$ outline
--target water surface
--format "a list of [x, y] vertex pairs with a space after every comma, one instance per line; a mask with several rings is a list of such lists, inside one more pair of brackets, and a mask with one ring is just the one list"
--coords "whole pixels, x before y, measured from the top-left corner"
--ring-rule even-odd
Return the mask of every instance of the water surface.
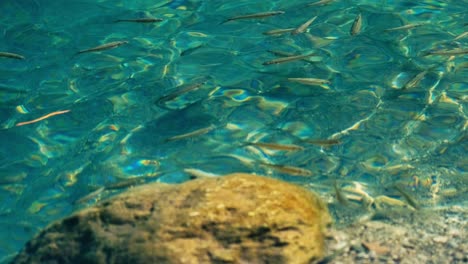
[[[114, 184], [123, 183], [123, 187], [154, 181], [177, 183], [190, 179], [189, 168], [211, 173], [251, 172], [295, 182], [317, 191], [332, 204], [336, 203], [334, 185], [349, 191], [358, 189], [374, 198], [382, 195], [407, 202], [392, 186], [399, 184], [425, 208], [457, 203], [466, 206], [467, 177], [467, 54], [439, 55], [430, 53], [467, 49], [468, 38], [460, 35], [467, 31], [467, 0], [447, 1], [332, 1], [327, 5], [306, 6], [315, 1], [147, 1], [83, 0], [79, 1], [5, 0], [0, 2], [2, 36], [0, 51], [21, 54], [25, 60], [0, 57], [0, 227], [0, 259], [6, 259], [22, 247], [25, 242], [50, 222], [122, 190]], [[295, 28], [314, 16], [318, 16], [304, 34], [264, 35], [266, 31], [282, 28]], [[292, 62], [268, 65], [263, 63], [279, 58], [270, 51], [279, 51], [293, 55], [314, 53], [313, 57]], [[226, 22], [232, 16], [283, 10], [284, 14], [258, 19], [245, 19]], [[294, 151], [276, 150], [258, 146], [254, 142], [299, 145], [302, 149]], [[77, 52], [115, 41], [129, 42], [113, 49], [77, 54]], [[328, 84], [311, 86], [291, 81], [287, 78], [316, 78], [327, 80]], [[120, 19], [148, 18], [164, 19], [155, 23], [114, 22]], [[357, 34], [351, 35], [352, 24], [360, 13], [363, 25]], [[407, 30], [393, 28], [414, 24], [418, 25]], [[363, 212], [373, 209], [361, 206]]]

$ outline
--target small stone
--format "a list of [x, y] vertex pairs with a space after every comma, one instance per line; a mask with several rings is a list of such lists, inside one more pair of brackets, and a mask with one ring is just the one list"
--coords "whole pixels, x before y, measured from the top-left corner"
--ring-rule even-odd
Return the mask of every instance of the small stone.
[[437, 236], [433, 238], [433, 241], [439, 243], [446, 243], [449, 239], [448, 237], [444, 236]]
[[376, 253], [376, 254], [383, 255], [381, 254], [386, 254], [391, 250], [387, 247], [381, 246], [380, 244], [371, 242], [363, 242], [362, 244], [364, 247], [365, 248]]
[[467, 257], [461, 252], [455, 252], [453, 257], [454, 259], [460, 261], [458, 260], [462, 260]]
[[420, 263], [427, 263], [428, 257], [426, 255], [422, 254], [418, 254], [417, 257], [418, 260], [422, 262]]
[[414, 241], [410, 241], [408, 238], [404, 238], [402, 242], [401, 243], [402, 246], [409, 249], [414, 249], [415, 247], [415, 245], [414, 247], [415, 243]]
[[365, 248], [360, 244], [355, 243], [357, 244], [352, 244], [351, 247], [352, 250], [358, 253], [365, 252]]
[[197, 216], [201, 214], [198, 212], [191, 212], [190, 211], [189, 216], [193, 216], [191, 217], [196, 216]]
[[448, 246], [452, 248], [458, 248], [459, 246], [460, 245], [456, 242], [458, 241], [452, 240], [448, 242], [447, 245]]
[[369, 257], [367, 253], [365, 252], [362, 252], [358, 253], [356, 257], [360, 259], [368, 259]]
[[455, 237], [459, 237], [460, 235], [460, 231], [457, 229], [452, 228], [448, 230], [447, 234], [450, 236]]

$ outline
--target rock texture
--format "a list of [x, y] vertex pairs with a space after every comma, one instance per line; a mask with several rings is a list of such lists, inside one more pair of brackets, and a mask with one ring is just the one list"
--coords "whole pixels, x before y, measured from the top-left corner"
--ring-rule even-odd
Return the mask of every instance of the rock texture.
[[22, 252], [14, 259], [13, 263], [211, 263], [309, 263], [324, 256], [324, 229], [331, 221], [326, 206], [312, 193], [295, 185], [264, 177], [245, 174], [232, 174], [217, 178], [200, 179], [177, 185], [168, 185], [156, 183], [135, 188], [51, 225], [28, 243]]

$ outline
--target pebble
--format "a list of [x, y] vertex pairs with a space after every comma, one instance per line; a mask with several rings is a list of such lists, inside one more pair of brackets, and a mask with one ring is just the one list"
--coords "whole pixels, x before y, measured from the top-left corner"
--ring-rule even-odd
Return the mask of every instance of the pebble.
[[456, 252], [453, 257], [454, 257], [455, 260], [464, 260], [462, 259], [468, 260], [466, 255], [465, 257], [464, 254], [461, 252]]
[[362, 259], [368, 259], [369, 257], [369, 255], [365, 252], [359, 252], [361, 253], [357, 254], [357, 258]]
[[454, 248], [458, 248], [459, 245], [458, 244], [455, 240], [451, 240], [453, 241], [449, 241], [447, 244], [447, 246]]
[[433, 238], [433, 241], [439, 243], [446, 243], [449, 239], [448, 237], [444, 236], [437, 236]]
[[406, 248], [413, 249], [415, 248], [414, 244], [416, 244], [412, 241], [411, 241], [407, 238], [405, 238], [402, 242], [402, 246]]
[[374, 253], [379, 254], [379, 255], [388, 253], [391, 250], [387, 247], [386, 247], [374, 242], [363, 242], [362, 245], [365, 248], [369, 250]]
[[356, 252], [360, 253], [365, 251], [365, 248], [360, 244], [353, 244], [352, 246], [351, 244], [351, 249]]

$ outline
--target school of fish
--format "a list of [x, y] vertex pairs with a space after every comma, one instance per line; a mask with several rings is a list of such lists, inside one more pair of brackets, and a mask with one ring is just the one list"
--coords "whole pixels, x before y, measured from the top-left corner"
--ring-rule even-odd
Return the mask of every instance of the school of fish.
[[[45, 73], [34, 96], [59, 83], [65, 91], [45, 93], [47, 100], [31, 100], [21, 97], [30, 91], [10, 86], [8, 81], [0, 82], [0, 91], [11, 103], [11, 118], [2, 123], [2, 131], [27, 134], [25, 146], [33, 142], [36, 153], [24, 158], [27, 169], [3, 179], [12, 194], [23, 191], [9, 186], [12, 182], [23, 181], [27, 172], [62, 159], [60, 169], [43, 169], [41, 176], [56, 178], [58, 192], [76, 207], [125, 188], [176, 175], [178, 180], [217, 176], [242, 170], [298, 182], [312, 188], [319, 182], [326, 184], [324, 194], [337, 204], [349, 207], [358, 205], [369, 210], [395, 206], [417, 211], [431, 204], [423, 199], [438, 201], [451, 193], [442, 189], [441, 175], [450, 174], [442, 169], [429, 176], [411, 162], [429, 163], [445, 153], [456, 153], [466, 141], [468, 127], [466, 81], [468, 50], [466, 24], [459, 26], [464, 30], [451, 30], [451, 24], [443, 22], [435, 27], [423, 17], [409, 12], [373, 11], [368, 5], [348, 4], [335, 0], [317, 0], [293, 5], [281, 2], [270, 7], [253, 5], [246, 1], [233, 4], [236, 8], [210, 1], [199, 6], [189, 1], [184, 5], [173, 7], [169, 3], [144, 11], [103, 15], [98, 22], [84, 24], [82, 31], [92, 31], [101, 26], [116, 29], [107, 36], [90, 34], [88, 39], [75, 36], [67, 44], [72, 52], [62, 55], [74, 75], [55, 82]], [[41, 54], [13, 45], [0, 49], [0, 62], [16, 67], [41, 61]], [[425, 37], [441, 32], [451, 36], [426, 45]], [[67, 122], [77, 125], [76, 131], [55, 135], [54, 127], [60, 132]], [[377, 175], [381, 175], [379, 187], [361, 183]], [[378, 15], [394, 18], [389, 25], [375, 23]], [[87, 186], [72, 197], [65, 191], [78, 185]], [[376, 76], [371, 70], [384, 64], [388, 71]], [[204, 18], [196, 12], [212, 6], [214, 11]], [[460, 135], [439, 139], [443, 131], [456, 131]], [[97, 183], [88, 184], [86, 173], [99, 176]], [[237, 50], [237, 37], [252, 42]], [[102, 106], [106, 112], [105, 117], [88, 109]], [[445, 127], [431, 130], [430, 125], [439, 120]], [[209, 23], [213, 35], [197, 24]], [[350, 49], [341, 56], [335, 56], [335, 49]], [[75, 140], [80, 126], [89, 128]], [[67, 97], [65, 107], [53, 103]], [[387, 48], [399, 55], [391, 57], [384, 52]], [[352, 102], [342, 101], [342, 95], [350, 95]], [[365, 58], [375, 64], [363, 67]], [[244, 74], [248, 76], [241, 83], [236, 79]], [[77, 157], [84, 157], [87, 162], [76, 162]], [[45, 201], [55, 200], [55, 196], [46, 196]], [[64, 143], [59, 147], [52, 146], [54, 142]], [[432, 137], [426, 142], [421, 135]], [[49, 209], [45, 206], [31, 212]], [[320, 109], [321, 102], [329, 108]], [[386, 140], [391, 143], [375, 145]], [[460, 169], [467, 166], [457, 162]], [[347, 176], [358, 172], [358, 177]], [[391, 113], [391, 119], [382, 113]], [[133, 109], [142, 110], [135, 115]]]

